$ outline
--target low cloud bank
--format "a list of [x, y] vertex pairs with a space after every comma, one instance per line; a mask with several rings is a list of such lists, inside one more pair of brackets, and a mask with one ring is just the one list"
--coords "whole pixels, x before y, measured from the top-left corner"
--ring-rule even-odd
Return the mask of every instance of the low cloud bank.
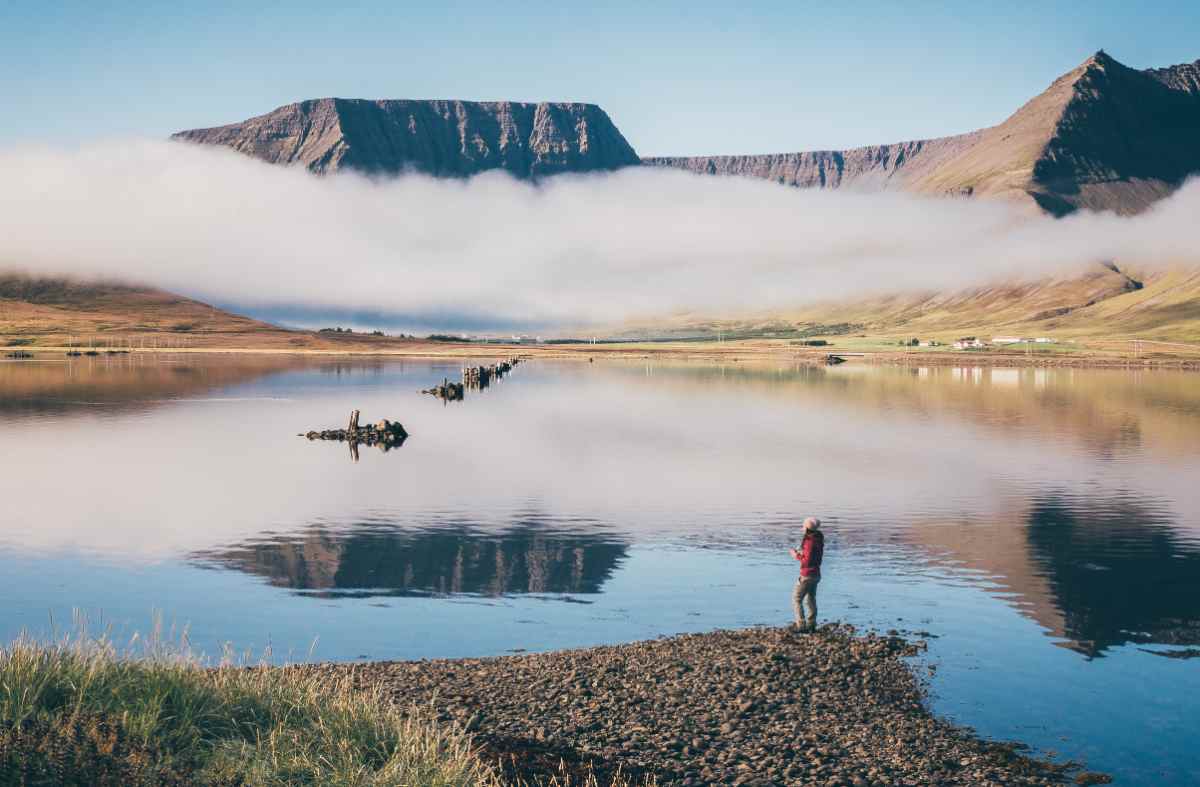
[[380, 181], [349, 175], [321, 179], [299, 170], [268, 165], [229, 151], [170, 142], [137, 140], [99, 143], [72, 150], [22, 148], [0, 153], [0, 265], [36, 274], [119, 277], [214, 301], [271, 309], [361, 312], [486, 324], [585, 324], [696, 310], [717, 315], [778, 308], [858, 294], [969, 286], [1003, 278], [1067, 273], [1104, 260], [1144, 264], [1200, 261], [1200, 182], [1194, 181], [1144, 215], [1130, 218], [1085, 213], [1054, 222], [1001, 202], [789, 189], [758, 180], [707, 177], [658, 169], [631, 169], [605, 174], [554, 177], [534, 186], [494, 172], [466, 180], [441, 180], [415, 175]]

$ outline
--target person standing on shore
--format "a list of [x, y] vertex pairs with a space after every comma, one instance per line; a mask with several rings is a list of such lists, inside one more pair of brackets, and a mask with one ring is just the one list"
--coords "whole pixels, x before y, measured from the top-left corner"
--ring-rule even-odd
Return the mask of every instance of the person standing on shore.
[[[789, 550], [793, 558], [800, 562], [800, 574], [793, 592], [794, 629], [804, 632], [811, 632], [816, 630], [817, 602], [817, 589], [821, 576], [820, 569], [823, 557], [824, 543], [820, 520], [814, 517], [809, 517], [803, 522], [804, 536], [799, 549], [793, 547]], [[807, 622], [804, 613], [805, 604], [808, 608]]]

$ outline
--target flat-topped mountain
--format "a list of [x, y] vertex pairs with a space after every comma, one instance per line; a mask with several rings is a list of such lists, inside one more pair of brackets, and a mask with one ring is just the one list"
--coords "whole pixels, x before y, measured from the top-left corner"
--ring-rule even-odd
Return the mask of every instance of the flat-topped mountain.
[[1022, 201], [1058, 216], [1082, 208], [1135, 214], [1172, 191], [1188, 176], [1200, 170], [1200, 62], [1144, 71], [1128, 68], [1101, 51], [1063, 76], [997, 126], [956, 136], [843, 150], [754, 155], [646, 158], [642, 163], [703, 173], [754, 176], [793, 186], [876, 190], [896, 188], [924, 194], [1002, 197]]
[[271, 163], [299, 165], [319, 174], [350, 170], [371, 174], [392, 174], [413, 171], [439, 176], [466, 176], [487, 170], [502, 169], [521, 179], [566, 172], [609, 170], [639, 163], [639, 157], [603, 110], [596, 105], [577, 103], [478, 102], [442, 100], [372, 100], [325, 98], [285, 105], [267, 114], [227, 126], [178, 132], [173, 138], [197, 143], [223, 145]]

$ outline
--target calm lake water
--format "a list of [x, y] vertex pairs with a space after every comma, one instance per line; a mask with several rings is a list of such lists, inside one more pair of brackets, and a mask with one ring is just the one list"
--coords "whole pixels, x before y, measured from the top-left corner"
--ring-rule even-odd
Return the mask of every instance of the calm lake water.
[[[788, 622], [796, 565], [786, 553], [805, 514], [822, 516], [828, 533], [821, 616], [881, 630], [927, 632], [934, 710], [995, 738], [1019, 740], [1117, 775], [1122, 784], [1200, 784], [1200, 659], [1181, 658], [1200, 646], [1200, 374], [1079, 370], [816, 368], [777, 365], [534, 361], [463, 402], [447, 404], [418, 392], [461, 368], [446, 362], [104, 356], [97, 358], [0, 363], [0, 638], [70, 629], [75, 613], [121, 637], [151, 629], [157, 616], [209, 655], [227, 646], [279, 661], [474, 656], [625, 641], [687, 631]], [[298, 432], [343, 426], [354, 407], [368, 420], [400, 419], [412, 436], [391, 452], [304, 440]]]

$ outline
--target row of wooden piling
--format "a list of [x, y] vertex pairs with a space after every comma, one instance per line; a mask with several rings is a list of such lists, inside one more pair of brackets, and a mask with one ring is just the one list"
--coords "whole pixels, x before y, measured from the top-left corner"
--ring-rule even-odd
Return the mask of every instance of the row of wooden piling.
[[462, 383], [469, 388], [480, 389], [485, 388], [495, 379], [499, 379], [508, 373], [521, 361], [517, 358], [510, 359], [488, 366], [476, 366], [464, 367], [462, 371]]
[[[360, 424], [360, 410], [352, 410], [346, 429], [314, 430], [300, 435], [311, 441], [320, 440], [331, 440], [349, 443], [352, 460], [358, 461], [358, 444], [376, 446], [385, 451], [399, 447], [409, 435], [400, 423], [384, 419], [374, 424], [364, 426]], [[500, 379], [521, 362], [516, 357], [487, 366], [472, 366], [463, 368], [461, 382], [453, 382], [444, 377], [442, 383], [424, 391], [447, 401], [461, 401], [467, 388], [481, 389], [488, 387], [493, 380]]]
[[513, 357], [495, 364], [484, 366], [466, 366], [461, 369], [461, 382], [454, 382], [445, 377], [440, 384], [422, 392], [436, 396], [446, 401], [462, 401], [468, 389], [481, 390], [487, 388], [494, 381], [502, 378], [520, 363], [520, 358]]

